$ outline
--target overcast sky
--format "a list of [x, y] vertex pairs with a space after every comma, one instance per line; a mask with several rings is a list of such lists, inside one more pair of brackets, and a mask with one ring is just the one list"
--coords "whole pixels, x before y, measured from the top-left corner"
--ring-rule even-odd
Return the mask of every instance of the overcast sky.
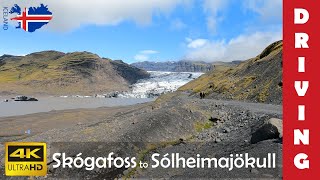
[[8, 0], [0, 1], [1, 10], [4, 6], [11, 7], [16, 3], [21, 7], [39, 6], [41, 2], [46, 5], [53, 14], [53, 19], [49, 24], [33, 33], [29, 33], [15, 27], [14, 21], [7, 31], [0, 29], [1, 41], [0, 54], [24, 55], [33, 52], [45, 50], [56, 50], [65, 52], [80, 51], [88, 51], [113, 59], [121, 59], [129, 63], [140, 61], [160, 61], [185, 59], [194, 60], [202, 60], [210, 62], [219, 61], [244, 60], [257, 55], [269, 44], [282, 38], [282, 0], [158, 0], [95, 0], [85, 1], [65, 0], [61, 1], [53, 0], [30, 1]]

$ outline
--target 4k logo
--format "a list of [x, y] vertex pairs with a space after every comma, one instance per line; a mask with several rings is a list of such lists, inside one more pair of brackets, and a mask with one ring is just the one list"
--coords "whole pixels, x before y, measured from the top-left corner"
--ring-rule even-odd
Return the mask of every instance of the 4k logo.
[[13, 142], [11, 143], [6, 143], [6, 161], [5, 168], [7, 177], [8, 176], [44, 176], [47, 174], [46, 153], [46, 144], [44, 143], [33, 143], [17, 142]]

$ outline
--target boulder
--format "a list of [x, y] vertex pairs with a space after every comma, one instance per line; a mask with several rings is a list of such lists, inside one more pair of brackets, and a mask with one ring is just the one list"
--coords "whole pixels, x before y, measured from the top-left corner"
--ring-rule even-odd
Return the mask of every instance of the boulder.
[[282, 138], [283, 134], [283, 121], [280, 119], [275, 118], [271, 118], [271, 119], [265, 121], [252, 135], [251, 139], [251, 143], [254, 144], [264, 140], [273, 139], [277, 139]]
[[220, 138], [216, 138], [215, 141], [215, 143], [220, 143], [221, 141], [221, 139]]
[[220, 119], [214, 116], [213, 116], [209, 118], [209, 122], [210, 121], [214, 123], [219, 122], [217, 121], [222, 121]]
[[223, 133], [230, 133], [231, 131], [231, 129], [226, 127], [226, 128], [223, 129]]

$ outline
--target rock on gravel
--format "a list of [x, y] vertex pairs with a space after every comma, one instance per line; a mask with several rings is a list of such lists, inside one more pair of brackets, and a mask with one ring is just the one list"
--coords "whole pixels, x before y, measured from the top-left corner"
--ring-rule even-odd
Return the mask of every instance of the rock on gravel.
[[227, 127], [223, 129], [223, 132], [226, 133], [230, 133], [231, 132], [230, 128]]
[[283, 134], [283, 128], [282, 130], [283, 124], [282, 119], [272, 118], [268, 120], [267, 120], [262, 124], [260, 128], [257, 129], [252, 135], [251, 139], [251, 143], [254, 144], [264, 140], [282, 138]]

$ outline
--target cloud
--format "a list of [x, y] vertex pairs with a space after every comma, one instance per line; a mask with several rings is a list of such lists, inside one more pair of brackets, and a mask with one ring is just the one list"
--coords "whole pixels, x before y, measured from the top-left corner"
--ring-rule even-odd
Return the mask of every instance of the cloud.
[[208, 41], [209, 40], [203, 39], [199, 39], [193, 40], [189, 38], [186, 39], [188, 43], [187, 47], [190, 48], [196, 49], [197, 48], [203, 47]]
[[53, 20], [48, 24], [48, 28], [59, 31], [63, 31], [72, 30], [81, 26], [90, 24], [97, 25], [117, 25], [122, 22], [127, 21], [132, 21], [138, 24], [144, 25], [151, 24], [153, 15], [160, 15], [162, 14], [167, 15], [179, 5], [188, 4], [187, 0], [128, 0], [105, 0], [107, 1], [99, 0], [82, 1], [66, 0], [61, 1], [53, 0], [45, 0], [47, 1], [39, 0], [30, 1], [12, 0], [2, 0], [1, 5], [11, 7], [14, 3], [18, 4], [22, 7], [37, 6], [44, 2], [53, 13]]
[[139, 54], [156, 54], [160, 52], [153, 50], [144, 50], [139, 52], [141, 53]]
[[[189, 47], [189, 50], [186, 55], [184, 59], [191, 60], [200, 60], [209, 62], [222, 61], [245, 60], [256, 56], [260, 53], [270, 44], [278, 40], [282, 39], [282, 32], [258, 32], [251, 34], [240, 35], [228, 41], [223, 40], [213, 41], [206, 40], [206, 43], [200, 47], [196, 48]], [[197, 41], [196, 39], [192, 42]], [[190, 43], [188, 41], [188, 46]]]
[[245, 0], [244, 3], [244, 7], [249, 10], [250, 10], [259, 14], [263, 20], [282, 20], [283, 2], [282, 0]]
[[141, 51], [136, 55], [134, 57], [135, 60], [138, 61], [147, 61], [151, 58], [149, 57], [155, 54], [157, 54], [160, 52], [153, 50], [143, 50]]
[[134, 56], [134, 59], [137, 61], [145, 61], [149, 60], [149, 57], [146, 55], [138, 54]]
[[218, 13], [221, 13], [226, 8], [229, 3], [229, 0], [204, 0], [204, 5], [203, 3], [205, 13], [208, 15], [207, 20], [207, 26], [208, 30], [212, 33], [216, 33], [216, 31], [218, 23], [222, 21], [223, 19], [222, 15]]
[[181, 19], [176, 19], [172, 21], [170, 27], [171, 30], [181, 30], [186, 28], [187, 26], [184, 22], [183, 23]]

